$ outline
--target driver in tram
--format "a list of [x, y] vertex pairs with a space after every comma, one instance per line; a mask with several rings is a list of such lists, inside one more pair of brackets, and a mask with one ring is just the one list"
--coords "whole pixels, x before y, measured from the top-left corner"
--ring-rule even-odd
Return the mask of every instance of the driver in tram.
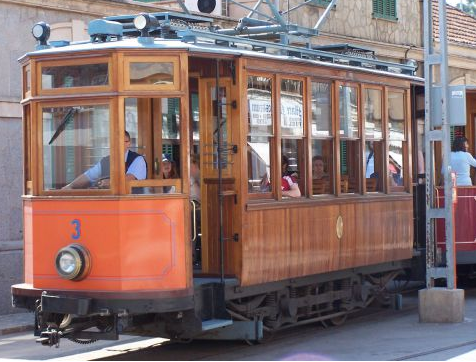
[[[65, 189], [78, 189], [91, 187], [91, 185], [96, 184], [100, 188], [110, 188], [110, 156], [104, 157], [97, 163], [70, 183], [62, 188]], [[126, 180], [130, 181], [133, 180], [142, 180], [147, 178], [147, 166], [144, 157], [137, 153], [130, 150], [129, 149], [131, 141], [129, 132], [125, 131], [124, 140], [125, 138], [125, 160]]]

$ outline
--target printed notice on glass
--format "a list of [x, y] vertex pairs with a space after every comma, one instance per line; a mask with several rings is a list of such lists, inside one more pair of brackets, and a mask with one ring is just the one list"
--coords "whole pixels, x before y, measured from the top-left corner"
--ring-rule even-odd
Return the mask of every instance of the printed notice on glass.
[[291, 128], [296, 129], [294, 128], [303, 129], [303, 112], [302, 103], [290, 100], [286, 100], [282, 99], [281, 102], [281, 127], [286, 128]]
[[272, 125], [271, 110], [271, 101], [265, 100], [253, 100], [249, 100], [250, 124], [253, 126], [268, 126]]

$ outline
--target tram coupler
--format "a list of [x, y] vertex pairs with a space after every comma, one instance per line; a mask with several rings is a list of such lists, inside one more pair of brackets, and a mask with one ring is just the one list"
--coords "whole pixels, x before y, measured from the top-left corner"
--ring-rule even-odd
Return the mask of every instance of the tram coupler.
[[36, 343], [41, 343], [42, 345], [51, 347], [54, 346], [59, 349], [60, 339], [62, 336], [61, 332], [54, 328], [49, 328], [46, 330], [41, 332], [40, 337], [41, 338], [36, 339]]

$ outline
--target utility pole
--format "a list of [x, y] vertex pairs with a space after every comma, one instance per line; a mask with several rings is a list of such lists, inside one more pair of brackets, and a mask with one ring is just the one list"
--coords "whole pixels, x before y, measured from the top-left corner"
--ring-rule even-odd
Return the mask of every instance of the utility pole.
[[[424, 0], [424, 46], [425, 78], [425, 145], [426, 161], [425, 165], [426, 183], [426, 289], [419, 291], [419, 314], [421, 322], [462, 322], [464, 318], [464, 291], [456, 288], [456, 274], [453, 206], [453, 183], [449, 161], [451, 149], [450, 136], [449, 103], [450, 99], [448, 79], [448, 58], [446, 8], [446, 0]], [[435, 219], [445, 219], [446, 266], [440, 266], [435, 258]], [[435, 195], [435, 174], [442, 171], [444, 181], [444, 208], [436, 208]], [[438, 5], [439, 41], [439, 50], [434, 49], [432, 22], [432, 6]], [[443, 162], [443, 170], [435, 170], [435, 142], [441, 142], [441, 155]], [[446, 288], [435, 288], [435, 279], [446, 279]]]

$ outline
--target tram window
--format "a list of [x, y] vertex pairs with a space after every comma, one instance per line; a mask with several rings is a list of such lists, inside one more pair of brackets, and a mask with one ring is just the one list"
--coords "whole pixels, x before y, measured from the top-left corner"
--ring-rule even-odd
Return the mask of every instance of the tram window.
[[383, 162], [384, 148], [383, 143], [380, 139], [379, 141], [365, 141], [365, 160], [364, 167], [365, 165], [366, 188], [367, 192], [383, 192], [383, 178], [385, 174], [383, 171]]
[[333, 171], [333, 141], [325, 139], [314, 139], [312, 142], [312, 175], [313, 195], [328, 194], [334, 194]]
[[[43, 134], [43, 181], [45, 190], [58, 190], [64, 188], [79, 189], [98, 188], [98, 181], [103, 178], [109, 178], [109, 160], [110, 148], [109, 125], [109, 105], [82, 105], [80, 106], [43, 108], [42, 112]], [[108, 184], [102, 188], [109, 188]]]
[[359, 193], [359, 159], [361, 154], [358, 140], [340, 140], [340, 153], [341, 165], [340, 169], [341, 175], [341, 193]]
[[349, 86], [342, 86], [342, 84], [339, 88], [339, 103], [340, 125], [340, 133], [341, 137], [354, 138], [359, 138], [358, 123], [357, 94], [357, 88]]
[[30, 93], [31, 91], [31, 68], [30, 64], [27, 64], [27, 65], [23, 67], [23, 95], [25, 99]]
[[358, 106], [358, 92], [357, 87], [339, 85], [339, 104], [340, 126], [339, 130], [341, 138], [340, 145], [340, 153], [341, 193], [358, 193], [360, 176], [359, 168], [360, 150], [359, 129]]
[[109, 85], [108, 68], [108, 63], [98, 63], [94, 64], [73, 65], [57, 66], [42, 66], [42, 89], [66, 88], [75, 87], [100, 86], [105, 86]]
[[389, 92], [388, 94], [388, 133], [389, 143], [388, 174], [390, 191], [404, 191], [405, 169], [406, 140], [405, 119], [405, 107], [404, 92]]
[[329, 194], [334, 193], [333, 174], [334, 157], [333, 148], [333, 138], [331, 112], [331, 84], [326, 82], [311, 82], [311, 103], [312, 117], [311, 124], [312, 150], [312, 195]]
[[312, 90], [311, 98], [312, 116], [312, 137], [325, 137], [332, 136], [331, 119], [331, 87], [330, 83], [312, 82], [311, 86]]
[[172, 85], [174, 82], [174, 64], [165, 62], [131, 62], [129, 65], [130, 85]]
[[147, 180], [129, 180], [130, 193], [137, 194], [181, 193], [180, 167], [180, 100], [176, 98], [162, 98], [158, 99], [142, 98], [127, 98], [125, 102], [125, 127], [130, 133], [132, 142], [130, 150], [139, 154], [146, 160], [147, 168]]
[[[280, 116], [281, 134], [282, 138], [281, 143], [281, 165], [282, 177], [281, 188], [283, 196], [295, 197], [299, 197], [305, 193], [306, 187], [306, 172], [304, 154], [305, 156], [303, 139], [304, 133], [303, 98], [303, 82], [299, 80], [289, 79], [281, 79], [280, 101], [281, 109]], [[299, 191], [293, 190], [293, 184], [297, 184]]]
[[364, 107], [365, 123], [365, 135], [367, 139], [382, 139], [382, 91], [377, 89], [365, 89], [365, 103]]
[[282, 79], [281, 84], [281, 92], [280, 96], [281, 106], [281, 133], [282, 137], [291, 136], [303, 136], [304, 133], [303, 128], [304, 121], [303, 120], [303, 82], [301, 81], [289, 79]]
[[248, 76], [248, 83], [247, 97], [248, 101], [248, 191], [251, 193], [269, 193], [272, 191], [271, 174], [271, 141], [273, 136], [272, 109], [272, 79], [261, 76]]
[[366, 192], [383, 192], [383, 177], [385, 173], [383, 171], [383, 166], [384, 149], [382, 140], [383, 135], [382, 130], [382, 91], [379, 89], [374, 89], [366, 88], [364, 91], [364, 109], [365, 131], [365, 136], [366, 140], [365, 145], [365, 162], [364, 162], [366, 182]]
[[[281, 184], [281, 189], [284, 197], [288, 196], [291, 197], [299, 197], [305, 195], [306, 185], [306, 178], [304, 156], [304, 143], [302, 139], [282, 139], [281, 151], [282, 155], [281, 164], [282, 177]], [[292, 184], [297, 184], [299, 192], [293, 192]]]
[[32, 129], [30, 113], [30, 106], [26, 105], [23, 110], [24, 118], [24, 178], [26, 182], [24, 188], [25, 194], [31, 195], [33, 190], [32, 189], [32, 174], [31, 169], [32, 165], [31, 158], [32, 154], [31, 153], [31, 135]]

